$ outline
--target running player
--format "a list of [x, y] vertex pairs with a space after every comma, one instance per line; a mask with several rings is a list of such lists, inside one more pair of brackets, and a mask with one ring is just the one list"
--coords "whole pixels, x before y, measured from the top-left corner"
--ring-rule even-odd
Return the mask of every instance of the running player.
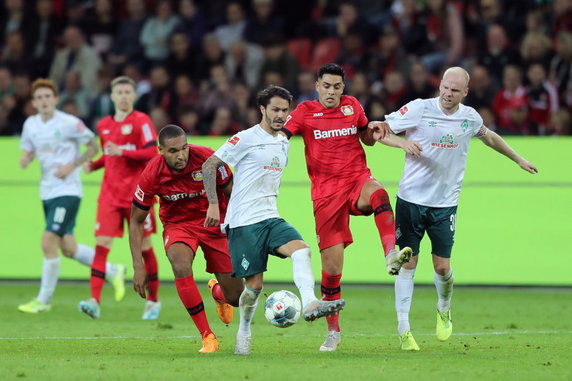
[[[312, 196], [318, 244], [321, 252], [322, 270], [322, 280], [321, 289], [325, 300], [339, 299], [341, 295], [340, 281], [342, 276], [344, 249], [353, 242], [349, 224], [349, 215], [374, 215], [375, 223], [379, 232], [385, 256], [388, 274], [396, 275], [401, 266], [410, 259], [412, 249], [406, 248], [400, 251], [395, 251], [395, 228], [394, 217], [387, 192], [372, 175], [366, 163], [365, 153], [360, 141], [367, 145], [373, 145], [375, 141], [372, 136], [373, 131], [379, 128], [380, 122], [368, 122], [362, 107], [355, 97], [342, 95], [344, 88], [344, 71], [339, 65], [331, 63], [319, 68], [316, 89], [319, 95], [319, 100], [302, 102], [290, 115], [282, 131], [289, 137], [296, 134], [301, 134], [304, 140], [308, 172], [312, 185]], [[338, 314], [326, 318], [329, 332], [319, 351], [335, 351], [341, 340], [339, 318]]]
[[537, 173], [537, 168], [517, 153], [498, 135], [484, 126], [482, 117], [472, 108], [460, 103], [468, 92], [469, 75], [462, 67], [451, 67], [445, 71], [439, 87], [439, 96], [435, 98], [414, 100], [397, 111], [387, 115], [381, 129], [388, 127], [396, 134], [405, 131], [408, 141], [393, 135], [380, 140], [374, 131], [374, 138], [387, 145], [403, 148], [408, 153], [403, 174], [399, 186], [396, 205], [397, 241], [400, 247], [408, 246], [413, 249], [413, 257], [409, 263], [404, 264], [395, 280], [395, 300], [401, 349], [409, 351], [420, 350], [411, 333], [409, 317], [414, 285], [414, 277], [422, 237], [427, 232], [431, 241], [435, 284], [438, 297], [437, 312], [436, 336], [439, 341], [448, 341], [453, 329], [450, 309], [454, 279], [450, 261], [456, 226], [456, 212], [471, 137], [478, 137], [483, 143], [514, 161], [524, 170], [533, 174]]
[[[42, 237], [42, 249], [44, 256], [40, 291], [36, 298], [18, 307], [20, 311], [30, 313], [48, 312], [51, 308], [51, 297], [56, 287], [60, 269], [60, 259], [58, 249], [67, 257], [72, 258], [87, 266], [91, 266], [94, 256], [94, 249], [82, 244], [77, 244], [73, 231], [82, 195], [82, 187], [79, 167], [97, 153], [98, 149], [93, 133], [76, 117], [56, 110], [58, 99], [56, 86], [51, 80], [39, 79], [32, 84], [32, 103], [38, 114], [28, 117], [24, 124], [20, 145], [23, 151], [20, 163], [21, 168], [26, 169], [36, 155], [41, 165], [40, 197], [43, 205], [46, 227]], [[107, 276], [118, 289], [124, 288], [123, 277], [119, 275], [125, 270], [124, 266], [105, 263]], [[81, 143], [88, 147], [83, 154], [79, 153]]]
[[[156, 194], [160, 199], [160, 210], [159, 215], [164, 227], [163, 237], [166, 252], [175, 276], [175, 283], [180, 298], [202, 336], [203, 345], [199, 352], [204, 353], [217, 352], [219, 348], [218, 341], [208, 324], [202, 299], [193, 276], [192, 265], [199, 245], [203, 251], [207, 266], [206, 271], [215, 274], [216, 278], [209, 281], [209, 288], [217, 304], [217, 312], [224, 323], [229, 324], [232, 320], [233, 311], [231, 305], [237, 306], [243, 287], [242, 280], [230, 276], [232, 268], [226, 236], [217, 227], [204, 227], [204, 217], [208, 207], [208, 202], [204, 192], [201, 166], [214, 151], [209, 148], [196, 145], [189, 145], [183, 128], [173, 125], [167, 125], [159, 132], [159, 151], [162, 155], [152, 159], [142, 173], [134, 195], [129, 232], [134, 271], [134, 290], [145, 299], [148, 280], [141, 253], [145, 222]], [[232, 188], [232, 174], [228, 166], [221, 166], [217, 174], [217, 195], [221, 202], [221, 210], [223, 217], [226, 209], [226, 200]]]
[[[115, 115], [106, 117], [98, 122], [97, 129], [104, 153], [98, 160], [85, 164], [85, 171], [89, 172], [105, 167], [98, 203], [96, 229], [95, 233], [96, 239], [95, 258], [92, 265], [90, 282], [91, 290], [91, 299], [79, 302], [79, 310], [97, 320], [100, 316], [100, 299], [106, 270], [104, 265], [114, 238], [123, 236], [124, 222], [129, 222], [132, 195], [135, 190], [139, 176], [149, 160], [157, 154], [155, 130], [149, 116], [133, 109], [136, 96], [134, 81], [128, 77], [122, 76], [114, 79], [111, 83], [111, 99], [115, 107]], [[146, 225], [143, 247], [143, 255], [148, 276], [149, 292], [142, 317], [144, 319], [157, 319], [161, 308], [157, 293], [159, 286], [157, 262], [151, 244], [150, 236], [155, 230], [155, 221], [151, 212]], [[116, 293], [115, 298], [118, 302], [124, 297], [125, 289]]]
[[219, 199], [216, 192], [215, 181], [216, 168], [223, 168], [226, 164], [234, 166], [236, 171], [233, 189], [223, 229], [227, 232], [232, 263], [233, 276], [246, 279], [246, 286], [240, 297], [240, 323], [236, 339], [235, 354], [248, 355], [251, 351], [251, 323], [263, 286], [263, 274], [267, 269], [268, 253], [282, 258], [291, 257], [293, 264], [293, 273], [294, 281], [300, 292], [305, 320], [311, 321], [324, 316], [335, 314], [344, 307], [345, 303], [343, 299], [329, 301], [317, 300], [314, 290], [315, 284], [311, 266], [311, 256], [310, 249], [296, 229], [279, 217], [276, 204], [282, 173], [288, 159], [289, 143], [286, 137], [280, 133], [288, 115], [292, 97], [286, 89], [275, 86], [270, 86], [259, 93], [256, 99], [263, 117], [260, 123], [233, 136], [203, 164], [203, 174], [209, 205], [205, 226], [217, 226], [221, 220], [219, 212]]

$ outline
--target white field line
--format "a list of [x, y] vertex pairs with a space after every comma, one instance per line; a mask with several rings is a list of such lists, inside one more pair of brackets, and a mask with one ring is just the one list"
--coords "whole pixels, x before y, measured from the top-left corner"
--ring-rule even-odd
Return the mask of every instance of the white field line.
[[[127, 339], [148, 340], [190, 339], [198, 339], [201, 337], [192, 335], [190, 336], [110, 336], [76, 337], [72, 336], [52, 337], [48, 336], [44, 337], [39, 336], [33, 337], [0, 337], [0, 340], [88, 340], [123, 340]], [[524, 335], [547, 334], [554, 335], [558, 334], [571, 335], [572, 331], [568, 330], [512, 330], [508, 331], [497, 331], [475, 332], [467, 332], [453, 333], [452, 336], [481, 336]], [[344, 337], [388, 337], [397, 336], [397, 334], [355, 333], [343, 334]], [[320, 334], [306, 335], [294, 335], [286, 334], [281, 337], [321, 337], [324, 336]], [[416, 336], [434, 336], [434, 333], [416, 333]]]

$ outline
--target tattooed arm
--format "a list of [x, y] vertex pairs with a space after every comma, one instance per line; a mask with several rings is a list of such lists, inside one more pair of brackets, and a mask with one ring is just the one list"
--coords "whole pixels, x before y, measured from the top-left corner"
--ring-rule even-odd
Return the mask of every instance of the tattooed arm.
[[203, 163], [202, 168], [204, 188], [208, 199], [209, 204], [204, 225], [206, 227], [210, 227], [217, 226], [220, 222], [220, 214], [219, 205], [216, 187], [216, 174], [217, 168], [224, 165], [223, 161], [213, 154]]

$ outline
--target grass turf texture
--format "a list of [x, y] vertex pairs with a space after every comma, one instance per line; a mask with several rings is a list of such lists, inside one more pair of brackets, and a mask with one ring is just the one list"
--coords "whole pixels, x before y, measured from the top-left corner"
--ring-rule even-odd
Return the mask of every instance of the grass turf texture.
[[[325, 320], [310, 324], [302, 321], [287, 329], [275, 328], [265, 321], [262, 309], [265, 296], [261, 300], [253, 323], [253, 353], [249, 356], [233, 355], [234, 339], [238, 324], [238, 310], [234, 322], [227, 328], [216, 317], [214, 303], [208, 294], [206, 284], [199, 284], [211, 326], [220, 339], [221, 351], [215, 354], [199, 355], [200, 337], [178, 298], [173, 284], [164, 284], [160, 292], [163, 309], [159, 322], [142, 321], [143, 300], [130, 292], [122, 303], [114, 303], [109, 286], [104, 289], [101, 320], [95, 322], [77, 311], [77, 302], [88, 295], [88, 284], [64, 282], [59, 285], [53, 300], [51, 312], [38, 315], [29, 315], [18, 312], [15, 307], [37, 293], [38, 282], [1, 282], [0, 287], [0, 307], [3, 315], [0, 330], [0, 372], [3, 380], [21, 379], [30, 380], [178, 380], [182, 379], [203, 380], [339, 380], [357, 378], [364, 380], [570, 380], [572, 376], [570, 349], [572, 338], [572, 313], [571, 289], [455, 288], [452, 313], [455, 333], [447, 343], [440, 343], [435, 338], [435, 290], [429, 287], [418, 287], [415, 292], [411, 316], [413, 332], [422, 351], [414, 353], [400, 351], [397, 337], [392, 288], [381, 286], [346, 286], [342, 292], [348, 303], [340, 319], [343, 331], [342, 344], [337, 352], [323, 353], [317, 351], [326, 333]], [[266, 295], [283, 288], [294, 290], [293, 285], [274, 285], [263, 290]]]

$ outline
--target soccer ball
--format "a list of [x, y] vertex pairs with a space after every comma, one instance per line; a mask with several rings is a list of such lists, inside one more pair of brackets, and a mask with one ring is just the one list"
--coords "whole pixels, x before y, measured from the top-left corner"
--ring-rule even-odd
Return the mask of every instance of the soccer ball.
[[273, 325], [282, 328], [286, 328], [296, 323], [300, 317], [302, 308], [301, 302], [295, 294], [287, 290], [280, 290], [271, 294], [267, 299], [265, 303], [265, 309], [264, 311], [266, 319]]

